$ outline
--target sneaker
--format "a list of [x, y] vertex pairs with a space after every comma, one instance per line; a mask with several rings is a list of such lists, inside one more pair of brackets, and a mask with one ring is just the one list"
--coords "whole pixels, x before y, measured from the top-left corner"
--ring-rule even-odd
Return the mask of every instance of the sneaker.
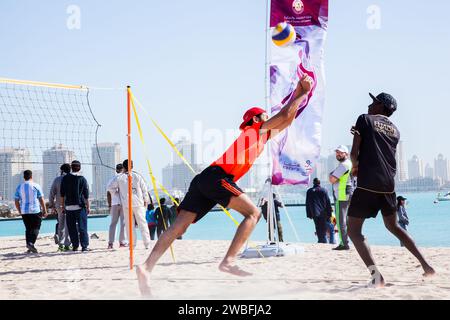
[[63, 245], [59, 245], [58, 250], [56, 251], [62, 252], [66, 251], [64, 246]]
[[124, 243], [120, 243], [119, 247], [121, 248], [124, 247], [128, 247], [128, 244]]
[[108, 244], [108, 249], [113, 249], [113, 244]]
[[70, 246], [64, 246], [64, 251], [68, 251], [72, 250], [72, 247]]
[[348, 250], [351, 248], [347, 245], [340, 245], [332, 249], [333, 250], [341, 251], [342, 250]]
[[83, 249], [80, 251], [84, 252], [88, 252], [92, 250], [88, 248], [82, 248]]
[[73, 246], [72, 251], [78, 251], [78, 247], [74, 247]]
[[38, 253], [37, 249], [33, 246], [35, 245], [28, 245], [27, 247], [29, 251], [31, 251], [33, 253]]

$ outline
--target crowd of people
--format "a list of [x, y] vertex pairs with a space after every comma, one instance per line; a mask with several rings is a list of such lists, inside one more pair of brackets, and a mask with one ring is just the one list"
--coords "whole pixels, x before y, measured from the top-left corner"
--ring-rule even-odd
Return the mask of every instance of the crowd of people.
[[[15, 206], [22, 218], [25, 228], [27, 253], [38, 253], [35, 244], [40, 231], [42, 220], [48, 216], [50, 209], [57, 218], [54, 240], [60, 252], [71, 251], [89, 251], [88, 216], [90, 212], [89, 189], [87, 179], [81, 175], [81, 163], [75, 159], [71, 164], [65, 163], [60, 166], [60, 175], [54, 179], [50, 188], [47, 208], [41, 186], [32, 180], [32, 170], [25, 170], [23, 175], [24, 181], [17, 188], [15, 194]], [[150, 241], [155, 239], [155, 233], [159, 239], [162, 233], [174, 223], [177, 216], [177, 207], [180, 200], [175, 198], [171, 207], [167, 206], [165, 197], [159, 200], [160, 205], [155, 209], [144, 178], [132, 170], [132, 187], [133, 193], [132, 222], [134, 239], [136, 239], [135, 225], [140, 229], [141, 237], [146, 249], [150, 248]], [[111, 219], [109, 227], [108, 244], [108, 249], [113, 249], [116, 237], [117, 227], [119, 223], [119, 248], [128, 247], [130, 219], [128, 213], [128, 178], [129, 172], [127, 159], [123, 163], [116, 164], [116, 173], [108, 183], [106, 191], [107, 201]], [[134, 245], [138, 242], [135, 240]]]
[[[355, 180], [351, 173], [352, 164], [349, 158], [349, 152], [347, 146], [341, 145], [335, 149], [338, 166], [330, 173], [329, 180], [332, 184], [332, 192], [334, 203], [333, 209], [328, 192], [316, 177], [313, 181], [313, 186], [307, 190], [305, 204], [307, 218], [313, 219], [318, 243], [336, 244], [335, 234], [338, 233], [339, 245], [332, 250], [350, 250], [347, 229], [347, 213], [351, 198], [356, 185]], [[55, 241], [59, 251], [77, 251], [81, 245], [81, 251], [89, 251], [89, 237], [87, 229], [87, 217], [90, 211], [88, 182], [80, 173], [81, 163], [75, 160], [70, 164], [66, 163], [60, 166], [60, 175], [54, 179], [49, 192], [49, 207], [57, 217], [55, 232]], [[142, 240], [146, 249], [150, 247], [150, 241], [159, 238], [164, 231], [175, 223], [180, 198], [173, 198], [170, 208], [166, 203], [166, 198], [160, 198], [156, 208], [142, 176], [133, 171], [133, 206], [132, 210], [133, 226], [140, 228]], [[107, 184], [107, 201], [111, 219], [109, 227], [108, 248], [113, 250], [117, 231], [117, 227], [119, 223], [119, 248], [128, 247], [129, 231], [128, 202], [128, 159], [116, 165], [116, 173]], [[18, 186], [15, 197], [17, 210], [21, 213], [26, 231], [26, 245], [29, 252], [38, 253], [35, 245], [42, 219], [48, 216], [41, 187], [32, 180], [32, 172], [28, 169], [24, 173], [24, 182]], [[284, 206], [273, 192], [274, 228], [277, 232], [278, 241], [283, 242], [283, 232], [279, 208]], [[405, 206], [407, 199], [402, 196], [397, 196], [397, 205], [398, 223], [406, 232], [409, 221]], [[262, 197], [259, 204], [263, 218], [268, 221], [268, 199]], [[134, 240], [137, 236], [134, 227]], [[180, 234], [176, 239], [183, 239]]]

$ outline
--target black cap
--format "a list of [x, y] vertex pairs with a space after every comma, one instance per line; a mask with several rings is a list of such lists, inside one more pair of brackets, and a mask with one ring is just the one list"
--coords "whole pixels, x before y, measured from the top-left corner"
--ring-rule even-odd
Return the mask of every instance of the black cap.
[[408, 199], [406, 198], [405, 198], [402, 196], [398, 196], [397, 199], [399, 201], [403, 201]]
[[388, 111], [390, 111], [391, 114], [395, 112], [397, 109], [397, 102], [395, 98], [392, 95], [382, 92], [375, 97], [372, 93], [369, 93], [370, 96], [373, 100], [383, 104]]

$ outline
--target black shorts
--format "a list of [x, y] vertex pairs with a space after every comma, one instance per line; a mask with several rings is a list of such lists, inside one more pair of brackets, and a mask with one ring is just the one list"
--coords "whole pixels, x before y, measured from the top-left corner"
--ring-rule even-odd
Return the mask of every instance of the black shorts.
[[360, 188], [356, 188], [351, 198], [350, 205], [348, 211], [348, 216], [358, 218], [375, 218], [380, 210], [383, 216], [388, 216], [396, 213], [397, 209], [396, 207], [397, 203], [395, 191], [394, 193], [386, 194], [371, 192]]
[[194, 177], [190, 184], [188, 192], [179, 206], [177, 210], [186, 210], [197, 214], [194, 224], [204, 216], [217, 204], [227, 207], [232, 196], [240, 196], [243, 192], [236, 184], [233, 180], [233, 176], [227, 174], [220, 166], [210, 166]]

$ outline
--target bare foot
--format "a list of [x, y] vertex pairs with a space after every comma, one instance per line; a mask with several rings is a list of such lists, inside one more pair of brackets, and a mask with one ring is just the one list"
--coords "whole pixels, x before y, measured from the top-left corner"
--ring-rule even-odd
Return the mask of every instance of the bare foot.
[[380, 274], [377, 276], [372, 276], [372, 280], [368, 283], [367, 287], [370, 288], [380, 288], [385, 287], [385, 281], [382, 275]]
[[219, 266], [219, 270], [223, 272], [229, 273], [234, 275], [243, 277], [252, 275], [252, 273], [247, 272], [241, 269], [237, 266], [233, 266], [229, 264], [223, 263], [222, 262]]
[[424, 267], [424, 271], [425, 271], [423, 275], [425, 277], [430, 277], [436, 274], [435, 270], [430, 266], [428, 265]]
[[146, 296], [147, 297], [151, 296], [151, 290], [149, 284], [149, 273], [145, 270], [143, 266], [136, 266], [136, 270], [137, 278], [139, 285], [139, 289], [140, 291], [142, 296]]

